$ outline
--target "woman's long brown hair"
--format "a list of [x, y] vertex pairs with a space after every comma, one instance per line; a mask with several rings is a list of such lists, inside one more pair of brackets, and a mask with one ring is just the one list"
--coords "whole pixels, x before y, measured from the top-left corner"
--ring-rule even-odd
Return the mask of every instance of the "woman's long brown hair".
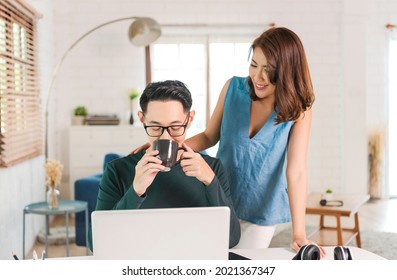
[[[275, 121], [277, 124], [288, 121], [294, 121], [298, 119], [302, 113], [311, 108], [315, 98], [308, 65], [304, 49], [301, 41], [297, 35], [289, 29], [282, 27], [278, 27], [267, 30], [254, 40], [251, 46], [251, 51], [258, 47], [261, 49], [267, 60], [267, 70], [269, 79], [271, 84], [275, 85], [275, 101], [274, 108], [277, 114]], [[255, 93], [253, 83], [249, 77], [248, 82], [250, 89], [250, 96], [253, 101], [259, 100]]]

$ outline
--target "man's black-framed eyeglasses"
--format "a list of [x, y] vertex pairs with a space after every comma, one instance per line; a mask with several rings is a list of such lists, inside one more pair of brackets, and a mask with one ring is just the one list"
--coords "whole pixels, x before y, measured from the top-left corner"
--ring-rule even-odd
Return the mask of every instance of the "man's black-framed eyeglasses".
[[181, 136], [185, 133], [187, 125], [188, 125], [188, 121], [190, 114], [190, 112], [189, 112], [184, 122], [184, 124], [180, 125], [163, 126], [153, 125], [144, 125], [145, 130], [148, 136], [153, 137], [159, 137], [163, 134], [165, 129], [166, 129], [169, 135], [173, 137], [177, 137]]

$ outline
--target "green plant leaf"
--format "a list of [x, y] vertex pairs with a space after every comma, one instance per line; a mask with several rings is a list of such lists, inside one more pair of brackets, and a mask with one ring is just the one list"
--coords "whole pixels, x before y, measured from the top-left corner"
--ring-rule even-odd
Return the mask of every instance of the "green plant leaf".
[[86, 116], [88, 115], [88, 111], [86, 107], [84, 106], [79, 106], [75, 108], [74, 111], [74, 115], [77, 116]]
[[135, 90], [133, 92], [132, 90], [129, 94], [130, 101], [131, 100], [135, 100], [133, 99], [137, 98], [140, 94], [141, 93]]

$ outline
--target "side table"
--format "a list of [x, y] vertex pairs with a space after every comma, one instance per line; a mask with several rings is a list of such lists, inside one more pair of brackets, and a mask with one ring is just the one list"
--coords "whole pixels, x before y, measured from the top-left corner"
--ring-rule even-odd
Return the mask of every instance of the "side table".
[[[360, 207], [369, 200], [369, 195], [341, 194], [333, 194], [333, 200], [339, 200], [343, 201], [343, 206], [338, 206], [334, 207], [330, 206], [324, 206], [320, 205], [321, 193], [310, 193], [307, 198], [306, 214], [320, 215], [320, 224], [318, 229], [312, 233], [308, 235], [308, 239], [312, 239], [320, 245], [328, 246], [333, 245], [343, 246], [348, 244], [355, 237], [356, 239], [357, 247], [361, 248], [361, 241], [359, 223], [358, 212]], [[341, 217], [354, 217], [354, 228], [343, 228], [341, 224]], [[334, 216], [336, 220], [336, 227], [324, 226], [324, 216]]]
[[[58, 203], [58, 208], [54, 209], [48, 209], [48, 202], [39, 202], [30, 204], [24, 207], [23, 212], [23, 253], [22, 255], [25, 259], [25, 214], [33, 214], [44, 215], [46, 216], [46, 220], [45, 224], [46, 228], [45, 241], [45, 250], [48, 257], [48, 247], [49, 221], [49, 215], [64, 215], [66, 223], [66, 254], [69, 258], [69, 214], [85, 211], [86, 238], [86, 244], [88, 244], [88, 203], [84, 201], [74, 200], [60, 200]], [[86, 246], [87, 254], [88, 256], [88, 246]]]

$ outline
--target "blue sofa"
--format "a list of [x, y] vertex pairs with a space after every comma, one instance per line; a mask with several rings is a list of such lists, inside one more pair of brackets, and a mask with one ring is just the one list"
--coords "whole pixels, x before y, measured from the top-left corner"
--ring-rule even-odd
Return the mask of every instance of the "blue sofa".
[[[76, 180], [74, 184], [75, 200], [88, 201], [89, 226], [91, 222], [91, 213], [95, 210], [99, 188], [99, 185], [102, 177], [102, 173], [86, 177]], [[76, 245], [81, 246], [87, 246], [85, 236], [85, 216], [84, 212], [76, 213], [75, 221], [75, 225]], [[115, 153], [109, 153], [105, 155], [103, 166], [103, 171], [105, 170], [107, 163], [115, 159], [119, 158], [123, 156]]]

